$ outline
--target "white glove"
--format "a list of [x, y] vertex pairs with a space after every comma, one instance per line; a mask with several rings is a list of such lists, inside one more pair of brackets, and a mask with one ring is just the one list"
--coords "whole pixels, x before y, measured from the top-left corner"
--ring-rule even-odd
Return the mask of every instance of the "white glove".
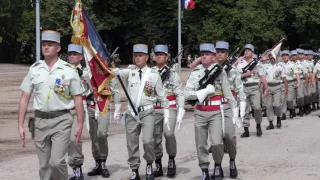
[[120, 75], [120, 71], [119, 68], [115, 68], [111, 70], [113, 71], [112, 72], [117, 75]]
[[178, 112], [177, 117], [178, 131], [180, 128], [180, 126], [182, 122], [185, 112], [185, 110], [182, 106], [182, 108], [179, 108]]
[[240, 101], [240, 117], [243, 118], [244, 118], [245, 114], [246, 104], [246, 102], [242, 101]]
[[97, 104], [96, 103], [95, 110], [95, 118], [97, 121], [98, 116], [99, 118], [100, 113], [99, 109]]
[[114, 122], [115, 120], [117, 124], [118, 123], [121, 117], [120, 108], [121, 110], [121, 104], [115, 104], [114, 118]]
[[241, 127], [241, 123], [239, 117], [239, 108], [234, 108], [232, 109], [233, 113], [233, 116], [232, 121], [233, 119], [233, 124], [235, 124], [239, 129]]
[[169, 109], [164, 109], [164, 124], [167, 125], [168, 130], [170, 131], [170, 129], [169, 116], [170, 112]]
[[207, 96], [207, 95], [211, 94], [215, 92], [215, 89], [213, 85], [209, 84], [208, 84], [206, 88], [201, 90], [196, 91], [196, 94], [198, 99], [201, 104]]

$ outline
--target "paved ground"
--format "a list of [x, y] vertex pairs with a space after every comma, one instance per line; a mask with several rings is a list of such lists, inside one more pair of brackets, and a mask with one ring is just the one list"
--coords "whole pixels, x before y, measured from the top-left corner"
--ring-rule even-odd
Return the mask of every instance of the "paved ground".
[[[241, 129], [237, 129], [238, 145], [237, 165], [239, 172], [239, 179], [246, 180], [263, 180], [294, 179], [315, 180], [320, 179], [320, 163], [317, 162], [320, 158], [320, 141], [319, 134], [320, 120], [317, 115], [320, 111], [317, 111], [306, 117], [283, 121], [283, 128], [269, 131], [263, 130], [263, 136], [260, 138], [256, 137], [255, 124], [252, 118], [252, 124], [250, 138], [240, 139]], [[20, 93], [19, 86], [28, 69], [28, 66], [0, 64], [0, 97], [1, 101], [0, 112], [0, 179], [13, 180], [30, 180], [39, 179], [38, 174], [38, 161], [35, 151], [33, 141], [29, 139], [26, 149], [21, 149], [17, 128], [17, 107], [21, 92]], [[193, 115], [192, 110], [188, 106], [188, 112], [180, 131], [176, 131], [178, 146], [178, 154], [176, 159], [177, 167], [177, 176], [175, 179], [183, 180], [192, 179], [200, 179], [201, 173], [198, 163], [194, 139]], [[128, 179], [131, 173], [126, 161], [127, 159], [127, 154], [125, 142], [125, 134], [120, 124], [113, 124], [110, 126], [109, 147], [109, 157], [107, 161], [107, 165], [112, 177], [108, 179], [117, 180]], [[86, 174], [94, 165], [91, 153], [91, 147], [88, 137], [88, 133], [84, 129], [83, 142], [83, 149], [85, 157], [84, 168]], [[229, 179], [228, 163], [229, 159], [226, 153], [223, 164], [225, 179]], [[145, 163], [142, 161], [140, 172], [142, 179], [145, 177]], [[188, 76], [189, 72], [185, 69], [182, 73], [182, 78], [184, 82]], [[84, 177], [89, 180], [99, 180], [104, 178], [98, 177]], [[167, 166], [167, 156], [163, 160], [165, 173]], [[268, 123], [264, 117], [262, 127], [265, 129]], [[32, 115], [32, 107], [30, 104], [28, 116]], [[168, 179], [166, 178], [156, 178], [159, 179]], [[212, 171], [213, 163], [210, 169]], [[30, 137], [30, 133], [26, 134]], [[71, 176], [71, 168], [69, 172]]]

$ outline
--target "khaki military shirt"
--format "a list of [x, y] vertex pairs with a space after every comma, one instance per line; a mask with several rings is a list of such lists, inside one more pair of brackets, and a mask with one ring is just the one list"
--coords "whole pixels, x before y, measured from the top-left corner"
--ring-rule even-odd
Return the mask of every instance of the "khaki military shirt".
[[287, 63], [283, 62], [282, 65], [284, 66], [282, 66], [284, 71], [283, 71], [285, 76], [288, 81], [295, 80], [296, 78], [297, 68], [293, 62], [289, 61]]
[[35, 110], [46, 112], [61, 110], [71, 109], [74, 107], [74, 103], [72, 95], [79, 95], [83, 93], [84, 89], [81, 83], [81, 81], [77, 72], [72, 66], [72, 65], [60, 59], [59, 58], [50, 71], [45, 61], [40, 61], [31, 66], [27, 75], [24, 79], [22, 83], [20, 88], [25, 92], [34, 94], [34, 102], [33, 106]]
[[[173, 95], [175, 95], [177, 104], [180, 107], [184, 107], [185, 104], [184, 93], [182, 86], [181, 80], [179, 75], [174, 69], [170, 69], [170, 74], [168, 78], [163, 82], [162, 82], [164, 87], [166, 96]], [[160, 76], [161, 78], [162, 73], [165, 73], [162, 70], [164, 67], [160, 70], [157, 66], [153, 67], [159, 72], [161, 72]]]
[[278, 64], [267, 64], [263, 67], [265, 67], [266, 73], [266, 81], [269, 83], [279, 83], [283, 81], [283, 78], [285, 78], [285, 76], [283, 72], [284, 71], [282, 67]]
[[246, 96], [244, 92], [244, 88], [243, 83], [241, 79], [241, 75], [239, 71], [234, 67], [232, 67], [232, 68], [227, 75], [231, 90], [234, 90], [237, 94], [238, 99], [239, 97], [239, 101], [243, 101], [246, 102]]
[[[153, 105], [157, 100], [161, 102], [161, 106], [165, 108], [169, 108], [169, 103], [167, 99], [166, 100], [165, 90], [162, 83], [160, 76], [157, 70], [153, 68], [152, 67], [150, 72], [145, 83], [143, 92], [141, 97], [140, 106]], [[139, 75], [139, 71], [140, 69], [137, 67], [133, 69], [125, 69], [119, 70], [120, 76], [126, 86], [129, 95], [134, 105], [136, 105], [138, 93], [139, 93], [140, 85], [144, 75], [146, 74], [147, 69], [150, 69], [150, 68], [146, 66], [142, 69], [142, 76], [140, 81]]]
[[[227, 75], [225, 71], [223, 71], [215, 80], [213, 86], [214, 84], [215, 89], [215, 93], [207, 96], [207, 98], [211, 97], [212, 96], [219, 95], [223, 94], [225, 99], [227, 100], [231, 108], [235, 108], [237, 107], [237, 103], [234, 98], [232, 94]], [[205, 75], [205, 71], [206, 69], [201, 65], [202, 66], [197, 66], [191, 73], [187, 81], [184, 93], [186, 99], [189, 100], [195, 100], [197, 99], [196, 95], [196, 91], [199, 90], [199, 82]], [[212, 64], [208, 69], [210, 71], [215, 65], [216, 64]]]
[[319, 79], [320, 77], [320, 61], [318, 61], [315, 65], [313, 71], [313, 73], [316, 73], [316, 75]]
[[109, 86], [109, 88], [113, 97], [113, 100], [115, 104], [119, 104], [120, 102], [120, 97], [119, 93], [118, 84], [117, 77], [115, 77], [110, 81]]
[[307, 75], [308, 71], [306, 67], [305, 66], [301, 61], [297, 60], [296, 64], [295, 62], [297, 68], [297, 72], [299, 73], [301, 79], [304, 79], [306, 73]]
[[303, 60], [302, 63], [305, 67], [308, 73], [311, 73], [312, 72], [312, 68], [308, 60]]
[[[249, 77], [246, 77], [244, 80], [244, 84], [251, 83], [258, 83], [261, 75], [265, 75], [265, 69], [262, 67], [265, 66], [260, 63], [259, 63], [252, 69], [251, 73], [253, 74]], [[249, 63], [245, 60], [241, 60], [237, 66], [238, 71], [242, 74], [243, 72], [243, 68], [247, 66]]]

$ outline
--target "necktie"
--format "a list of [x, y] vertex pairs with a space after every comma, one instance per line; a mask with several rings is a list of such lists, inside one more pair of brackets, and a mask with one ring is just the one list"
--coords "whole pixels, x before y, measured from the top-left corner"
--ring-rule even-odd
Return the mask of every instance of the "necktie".
[[139, 75], [140, 81], [142, 76], [142, 71], [140, 69], [139, 71]]
[[205, 78], [208, 78], [209, 72], [209, 70], [207, 68], [205, 71]]

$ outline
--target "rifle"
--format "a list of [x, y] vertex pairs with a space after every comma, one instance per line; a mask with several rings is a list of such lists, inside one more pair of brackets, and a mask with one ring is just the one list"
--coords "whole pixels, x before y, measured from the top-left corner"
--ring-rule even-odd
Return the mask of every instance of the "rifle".
[[180, 56], [183, 51], [183, 48], [176, 57], [168, 62], [167, 66], [165, 66], [160, 72], [162, 81], [163, 83], [166, 79], [167, 81], [167, 79], [171, 73], [171, 70], [170, 70], [175, 63], [176, 63], [176, 59]]
[[[204, 77], [200, 79], [199, 83], [199, 87], [198, 90], [201, 90], [207, 87], [207, 85], [212, 84], [213, 84], [216, 78], [220, 76], [219, 75], [223, 72], [223, 67], [221, 65], [217, 64], [208, 72], [208, 76], [205, 75]], [[193, 106], [196, 104], [197, 100], [187, 100], [188, 103]]]
[[229, 73], [230, 69], [231, 71], [232, 66], [234, 63], [239, 57], [244, 50], [246, 48], [243, 48], [239, 51], [240, 48], [238, 47], [237, 49], [228, 56], [227, 60], [222, 63], [222, 65], [221, 65], [226, 72], [227, 73]]
[[316, 65], [320, 58], [319, 55], [314, 55], [313, 57], [314, 61], [314, 65]]

